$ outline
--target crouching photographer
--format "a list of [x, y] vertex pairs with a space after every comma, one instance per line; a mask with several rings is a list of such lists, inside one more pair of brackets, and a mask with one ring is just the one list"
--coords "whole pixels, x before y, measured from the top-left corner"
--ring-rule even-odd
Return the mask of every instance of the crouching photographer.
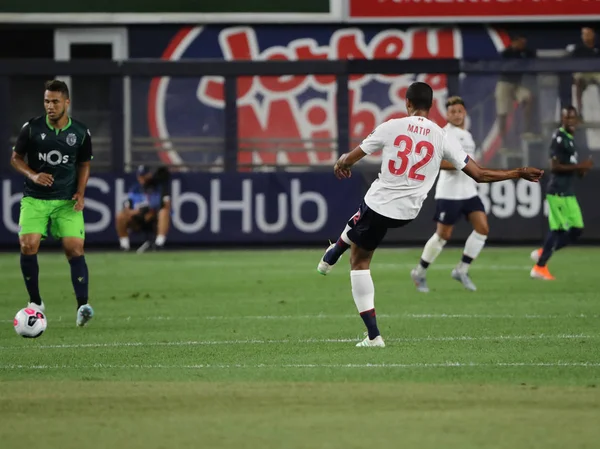
[[128, 191], [128, 198], [121, 212], [116, 216], [116, 227], [121, 249], [128, 251], [130, 247], [129, 233], [144, 233], [146, 237], [145, 241], [137, 251], [142, 252], [150, 248], [159, 249], [164, 247], [170, 223], [170, 174], [167, 167], [161, 167], [152, 172], [145, 166], [140, 166], [137, 171], [137, 183]]

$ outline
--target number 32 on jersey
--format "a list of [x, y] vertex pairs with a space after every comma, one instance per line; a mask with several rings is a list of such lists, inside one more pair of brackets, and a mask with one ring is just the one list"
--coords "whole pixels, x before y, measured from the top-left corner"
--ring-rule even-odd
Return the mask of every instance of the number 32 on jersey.
[[[418, 181], [425, 181], [425, 176], [417, 172], [430, 162], [434, 154], [434, 149], [433, 144], [427, 141], [420, 141], [415, 144], [412, 138], [406, 135], [398, 135], [394, 141], [394, 146], [400, 148], [397, 153], [397, 158], [388, 160], [388, 168], [391, 174], [397, 176], [401, 176], [405, 174], [408, 168], [408, 178]], [[414, 164], [409, 167], [411, 161], [410, 156], [413, 151], [417, 157], [421, 156]]]

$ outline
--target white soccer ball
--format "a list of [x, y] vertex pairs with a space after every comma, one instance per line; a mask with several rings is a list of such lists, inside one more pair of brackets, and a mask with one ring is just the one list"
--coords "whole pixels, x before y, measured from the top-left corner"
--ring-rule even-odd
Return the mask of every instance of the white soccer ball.
[[45, 316], [41, 311], [30, 308], [22, 308], [16, 315], [13, 322], [15, 331], [24, 338], [36, 338], [42, 335], [42, 333], [47, 329], [47, 321]]

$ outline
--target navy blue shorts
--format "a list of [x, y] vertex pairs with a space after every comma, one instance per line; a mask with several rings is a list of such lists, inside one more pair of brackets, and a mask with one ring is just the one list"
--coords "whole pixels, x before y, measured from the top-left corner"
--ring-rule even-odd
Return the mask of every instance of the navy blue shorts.
[[402, 227], [413, 221], [411, 220], [402, 220], [386, 217], [372, 210], [363, 201], [356, 214], [348, 221], [348, 225], [351, 229], [348, 233], [348, 238], [359, 247], [368, 251], [374, 251], [382, 241], [386, 234], [388, 229]]
[[466, 219], [470, 213], [477, 211], [485, 212], [484, 206], [479, 196], [476, 196], [471, 198], [463, 200], [458, 200], [440, 199], [436, 200], [436, 210], [434, 218], [435, 221], [445, 225], [454, 225], [463, 215]]

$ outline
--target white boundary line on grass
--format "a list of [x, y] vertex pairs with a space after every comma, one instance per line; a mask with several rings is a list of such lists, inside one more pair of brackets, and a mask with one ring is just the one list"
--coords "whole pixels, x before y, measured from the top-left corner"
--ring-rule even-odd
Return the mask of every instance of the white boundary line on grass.
[[561, 367], [572, 368], [578, 367], [591, 368], [600, 368], [600, 362], [540, 362], [536, 363], [528, 362], [490, 363], [458, 362], [428, 363], [398, 364], [394, 363], [372, 364], [257, 364], [253, 365], [233, 364], [209, 364], [187, 365], [174, 365], [156, 364], [144, 365], [130, 364], [124, 365], [102, 364], [80, 365], [0, 365], [0, 370], [41, 370], [64, 369], [187, 369], [191, 370], [206, 369], [312, 369], [317, 368], [350, 369], [373, 368], [386, 369], [420, 369], [443, 368], [532, 368], [540, 367], [547, 368]]
[[[0, 350], [15, 350], [19, 351], [41, 349], [75, 349], [98, 348], [141, 347], [150, 347], [165, 346], [169, 347], [182, 346], [241, 345], [284, 344], [308, 344], [331, 343], [355, 343], [361, 340], [357, 338], [351, 339], [301, 339], [295, 340], [287, 339], [273, 340], [257, 339], [235, 340], [207, 340], [163, 342], [123, 342], [101, 343], [45, 345], [37, 345], [29, 347], [19, 346], [0, 346]], [[412, 343], [427, 342], [486, 341], [521, 341], [546, 340], [599, 339], [600, 335], [567, 334], [551, 335], [539, 334], [541, 335], [507, 335], [474, 337], [470, 336], [456, 336], [401, 338], [391, 338], [385, 340], [388, 342]]]
[[[359, 314], [317, 314], [315, 315], [243, 315], [213, 316], [148, 316], [144, 317], [140, 316], [115, 317], [97, 318], [103, 322], [159, 321], [220, 320], [297, 320], [320, 319], [357, 319]], [[408, 314], [378, 314], [378, 318], [392, 319], [508, 319], [599, 319], [600, 315], [596, 314], [525, 314], [521, 315], [507, 314], [448, 314], [444, 313], [432, 314]], [[67, 317], [64, 321], [62, 316], [55, 318], [49, 316], [49, 323], [67, 321], [71, 324], [71, 317]], [[2, 319], [0, 323], [12, 323], [14, 320]]]

